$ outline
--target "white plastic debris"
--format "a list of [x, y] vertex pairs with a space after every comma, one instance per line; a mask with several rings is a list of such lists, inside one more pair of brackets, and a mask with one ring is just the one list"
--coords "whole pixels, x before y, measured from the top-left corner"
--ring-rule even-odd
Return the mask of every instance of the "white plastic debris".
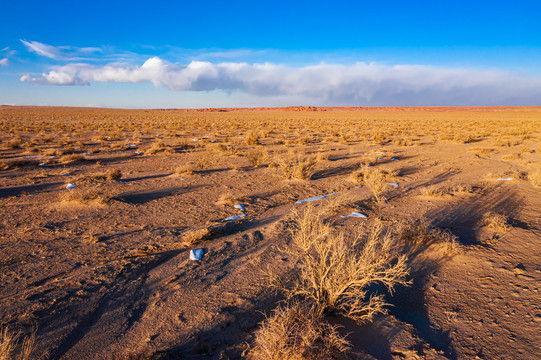
[[384, 159], [380, 158], [377, 158], [378, 161], [382, 161]]
[[140, 151], [139, 152], [135, 152], [135, 155], [141, 155], [144, 153]]
[[204, 250], [202, 249], [192, 249], [191, 251], [190, 249], [190, 254], [189, 256], [190, 260], [196, 261], [201, 260], [204, 253]]
[[45, 166], [48, 164], [46, 163], [41, 163], [37, 166]]
[[391, 161], [400, 161], [400, 160], [396, 158], [392, 158]]
[[399, 186], [398, 183], [394, 182], [396, 183], [387, 183], [387, 185], [394, 186], [396, 188]]
[[510, 177], [506, 177], [508, 178], [499, 178], [496, 180], [503, 181], [510, 181], [514, 179]]
[[379, 151], [375, 151], [375, 153], [381, 154], [385, 155], [386, 153], [387, 152]]
[[65, 173], [60, 176], [69, 176], [72, 174], [70, 173]]
[[369, 217], [365, 214], [358, 212], [355, 211], [348, 215], [341, 215], [342, 218], [352, 217], [363, 218], [367, 218]]
[[247, 216], [246, 214], [243, 214], [239, 215], [231, 216], [225, 219], [227, 221], [229, 221], [245, 217]]
[[72, 183], [68, 183], [66, 187], [66, 189], [70, 190], [74, 188], [75, 186], [76, 188], [76, 184]]
[[196, 138], [192, 139], [193, 142], [197, 142], [198, 140], [199, 139], [194, 139]]
[[37, 158], [42, 156], [40, 155], [30, 155], [26, 156], [23, 157], [27, 158]]
[[243, 213], [245, 210], [245, 205], [241, 204], [238, 204], [234, 205], [234, 208], [241, 210]]
[[309, 198], [297, 201], [295, 202], [298, 204], [302, 203], [315, 201], [323, 199], [329, 196], [336, 195], [339, 193], [333, 193], [331, 194], [323, 195]]
[[457, 173], [453, 172], [449, 173], [452, 175], [459, 175]]

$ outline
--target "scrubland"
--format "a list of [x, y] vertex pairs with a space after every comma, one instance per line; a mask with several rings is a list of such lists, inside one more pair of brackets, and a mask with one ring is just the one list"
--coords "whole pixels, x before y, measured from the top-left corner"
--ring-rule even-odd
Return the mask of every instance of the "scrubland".
[[[474, 359], [541, 359], [541, 314], [539, 287], [541, 276], [541, 107], [472, 108], [361, 108], [287, 109], [237, 109], [205, 111], [24, 107], [0, 106], [0, 359]], [[201, 260], [189, 260], [193, 248], [205, 251]]]

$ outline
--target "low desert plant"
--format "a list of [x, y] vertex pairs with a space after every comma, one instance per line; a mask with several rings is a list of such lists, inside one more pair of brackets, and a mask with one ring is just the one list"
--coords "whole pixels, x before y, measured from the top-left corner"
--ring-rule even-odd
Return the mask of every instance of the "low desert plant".
[[312, 156], [302, 156], [289, 153], [290, 154], [284, 154], [275, 158], [275, 162], [282, 171], [285, 178], [288, 179], [301, 179], [299, 180], [309, 179], [313, 174], [313, 170], [317, 162], [316, 158]]
[[0, 360], [24, 360], [35, 359], [35, 357], [31, 357], [34, 349], [35, 337], [35, 332], [33, 332], [28, 336], [23, 337], [21, 342], [19, 343], [20, 334], [14, 334], [9, 331], [8, 326], [0, 330]]
[[356, 183], [363, 183], [371, 190], [375, 197], [377, 202], [384, 201], [381, 195], [387, 187], [387, 182], [394, 176], [394, 174], [381, 169], [367, 166], [365, 166], [358, 170], [357, 170], [351, 174], [350, 179]]
[[244, 136], [244, 140], [247, 145], [260, 145], [259, 136], [259, 134], [255, 131], [248, 131]]
[[248, 357], [255, 360], [263, 359], [270, 360], [292, 360], [311, 359], [316, 360], [331, 359], [347, 352], [351, 344], [337, 332], [338, 325], [329, 325], [324, 319], [323, 315], [316, 306], [304, 305], [294, 301], [293, 304], [279, 307], [273, 310], [272, 315], [266, 318], [255, 333], [254, 346]]
[[432, 186], [428, 186], [420, 188], [420, 191], [423, 196], [428, 197], [442, 197], [447, 194], [446, 193], [445, 189], [439, 187], [434, 185], [430, 185]]
[[69, 155], [65, 155], [63, 156], [58, 160], [62, 163], [66, 163], [81, 162], [85, 160], [85, 158], [83, 155], [77, 154], [71, 154]]
[[179, 176], [186, 176], [193, 175], [195, 171], [194, 168], [195, 167], [191, 164], [186, 164], [178, 166], [175, 170], [175, 174]]
[[113, 198], [114, 198], [114, 194], [105, 190], [96, 188], [88, 188], [84, 189], [76, 188], [69, 191], [65, 192], [61, 195], [61, 200], [67, 202], [71, 202], [83, 204], [91, 204], [104, 205], [110, 203]]
[[159, 153], [166, 154], [174, 153], [174, 150], [170, 147], [166, 146], [160, 141], [156, 141], [151, 144], [150, 148], [149, 148], [143, 153], [146, 155], [154, 155]]
[[267, 161], [269, 157], [268, 153], [265, 150], [257, 148], [259, 149], [252, 149], [248, 150], [245, 154], [246, 158], [248, 159], [252, 166], [257, 167], [261, 166], [261, 165]]
[[123, 175], [122, 176], [122, 172], [118, 169], [109, 169], [105, 174], [106, 179], [109, 181], [121, 179]]
[[15, 138], [10, 140], [3, 144], [3, 148], [6, 149], [17, 149], [21, 148], [22, 144], [22, 139], [21, 137], [17, 137]]
[[207, 227], [196, 230], [191, 230], [186, 232], [183, 236], [183, 244], [188, 247], [191, 246], [195, 245], [200, 242], [209, 238], [212, 234], [211, 230]]
[[361, 235], [352, 237], [336, 231], [315, 214], [312, 208], [308, 207], [303, 213], [298, 215], [292, 231], [292, 238], [296, 249], [287, 250], [297, 261], [299, 274], [297, 279], [289, 286], [277, 283], [290, 297], [298, 296], [312, 301], [326, 314], [342, 314], [359, 322], [370, 321], [375, 314], [385, 312], [385, 302], [382, 294], [369, 294], [369, 286], [378, 283], [382, 285], [391, 293], [397, 285], [408, 285], [406, 278], [409, 272], [405, 256], [397, 254], [390, 231], [385, 231], [379, 223]]
[[493, 231], [497, 232], [506, 233], [509, 229], [507, 218], [505, 215], [492, 212], [487, 212], [489, 213], [484, 214], [481, 220], [481, 225]]

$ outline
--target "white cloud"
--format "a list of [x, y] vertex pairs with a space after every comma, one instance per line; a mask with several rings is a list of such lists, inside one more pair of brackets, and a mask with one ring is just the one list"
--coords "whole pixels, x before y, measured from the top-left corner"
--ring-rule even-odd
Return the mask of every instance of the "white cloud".
[[81, 47], [83, 48], [67, 46], [55, 46], [49, 45], [35, 41], [26, 41], [21, 39], [20, 41], [31, 51], [39, 55], [56, 60], [67, 61], [71, 61], [90, 60], [89, 56], [98, 54], [102, 52], [101, 48], [91, 47]]
[[8, 58], [2, 58], [4, 59], [0, 59], [0, 66], [8, 66], [9, 64]]
[[[53, 67], [50, 71], [39, 76], [24, 75], [20, 80], [38, 84], [59, 85], [83, 85], [99, 82], [135, 83], [148, 82], [177, 91], [209, 91], [218, 90], [248, 94], [261, 98], [280, 96], [303, 97], [318, 105], [371, 105], [375, 106], [422, 105], [538, 105], [541, 98], [541, 77], [524, 77], [496, 70], [483, 70], [415, 65], [397, 65], [393, 66], [361, 62], [350, 65], [332, 64], [323, 64], [301, 67], [294, 67], [269, 63], [224, 62], [220, 63], [193, 61], [187, 65], [168, 62], [157, 57], [152, 57], [139, 66], [114, 63], [101, 66], [82, 63]], [[40, 50], [50, 53], [47, 47]]]

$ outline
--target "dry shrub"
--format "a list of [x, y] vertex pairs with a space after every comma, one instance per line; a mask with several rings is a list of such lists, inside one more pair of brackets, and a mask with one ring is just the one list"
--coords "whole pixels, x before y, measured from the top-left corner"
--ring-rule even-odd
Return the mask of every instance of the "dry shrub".
[[34, 160], [20, 159], [13, 159], [15, 160], [4, 161], [0, 161], [0, 170], [17, 169], [25, 166], [29, 166], [36, 165], [39, 163]]
[[258, 167], [264, 164], [269, 158], [268, 152], [262, 149], [258, 148], [259, 149], [252, 149], [248, 150], [245, 154], [246, 158], [248, 159], [252, 166], [257, 167]]
[[109, 181], [121, 179], [123, 175], [122, 176], [122, 172], [118, 169], [109, 169], [105, 174], [105, 178]]
[[423, 196], [430, 197], [442, 197], [447, 194], [446, 193], [445, 189], [439, 187], [434, 185], [430, 185], [432, 186], [428, 186], [420, 188], [420, 191]]
[[216, 161], [215, 156], [212, 152], [207, 151], [203, 151], [198, 154], [195, 160], [195, 164], [194, 165], [197, 170], [198, 171], [202, 171], [206, 170], [210, 168], [214, 165]]
[[59, 149], [48, 149], [43, 152], [44, 157], [45, 156], [55, 156], [59, 157], [63, 155], [64, 154], [63, 150]]
[[204, 240], [209, 239], [212, 234], [211, 230], [208, 227], [200, 229], [187, 231], [183, 236], [183, 244], [186, 246], [192, 246]]
[[298, 296], [312, 301], [326, 314], [342, 314], [359, 322], [370, 321], [375, 314], [385, 312], [385, 302], [382, 295], [369, 294], [368, 288], [375, 283], [383, 284], [391, 294], [396, 285], [408, 285], [406, 278], [409, 273], [405, 256], [399, 255], [394, 246], [390, 232], [384, 231], [380, 222], [360, 236], [350, 237], [341, 232], [337, 232], [316, 215], [310, 206], [304, 213], [298, 215], [292, 231], [293, 242], [297, 251], [293, 249], [287, 250], [297, 261], [299, 268], [298, 278], [289, 286], [278, 283], [290, 296]]
[[239, 201], [239, 198], [230, 193], [223, 193], [215, 204], [221, 206], [226, 206], [233, 205]]
[[329, 159], [329, 154], [324, 152], [318, 152], [316, 155], [316, 160], [319, 162], [325, 161]]
[[301, 179], [299, 180], [309, 179], [313, 175], [313, 171], [315, 166], [317, 162], [316, 158], [312, 156], [301, 156], [290, 153], [288, 154], [284, 154], [275, 158], [276, 163], [282, 171], [285, 178], [288, 179]]
[[381, 202], [383, 199], [381, 195], [387, 186], [387, 181], [396, 175], [390, 172], [381, 169], [365, 166], [364, 167], [356, 171], [351, 174], [350, 179], [354, 182], [359, 184], [362, 183], [364, 184], [371, 190], [375, 197], [377, 202]]
[[78, 154], [71, 154], [69, 155], [65, 155], [63, 156], [58, 160], [62, 163], [66, 163], [81, 162], [87, 159], [82, 155]]
[[541, 167], [528, 171], [528, 180], [532, 185], [537, 187], [541, 186]]
[[111, 202], [115, 195], [111, 192], [102, 189], [94, 188], [83, 189], [79, 188], [75, 188], [66, 192], [61, 195], [61, 200], [67, 202], [72, 202], [82, 204], [88, 204], [105, 205]]
[[316, 306], [309, 306], [295, 302], [291, 305], [281, 306], [273, 310], [272, 316], [266, 318], [255, 333], [255, 342], [254, 347], [250, 353], [248, 358], [256, 360], [262, 359], [271, 360], [331, 359], [347, 352], [351, 344], [337, 332], [338, 325], [329, 325], [324, 319], [323, 315]]
[[9, 331], [8, 326], [0, 330], [0, 360], [23, 360], [36, 359], [36, 357], [32, 357], [32, 353], [34, 349], [35, 339], [35, 332], [33, 332], [28, 336], [24, 336], [19, 344], [20, 334], [14, 334]]
[[491, 212], [487, 212], [489, 213], [484, 214], [481, 220], [481, 225], [488, 228], [493, 231], [497, 232], [506, 233], [509, 229], [507, 218], [505, 215]]
[[412, 146], [413, 144], [413, 142], [409, 139], [406, 137], [398, 137], [398, 136], [393, 139], [392, 143], [397, 146]]
[[174, 153], [174, 149], [168, 146], [165, 146], [162, 141], [157, 141], [152, 143], [151, 147], [145, 151], [144, 152], [145, 155], [166, 154], [169, 154]]
[[185, 164], [178, 166], [175, 170], [175, 174], [179, 176], [186, 176], [193, 175], [195, 171], [193, 165], [191, 164]]
[[424, 219], [418, 219], [413, 221], [405, 220], [400, 222], [398, 228], [398, 236], [402, 243], [406, 245], [407, 248], [422, 246], [427, 247], [433, 244], [438, 244], [442, 246], [446, 255], [453, 255], [459, 252], [459, 245], [455, 236], [448, 231], [444, 231], [428, 224], [428, 222]]
[[248, 131], [244, 136], [244, 140], [247, 145], [260, 145], [259, 136], [259, 134], [255, 131]]
[[2, 147], [5, 149], [17, 149], [21, 148], [22, 143], [22, 139], [21, 137], [17, 137], [15, 138], [10, 140], [5, 143], [4, 143]]
[[469, 195], [474, 193], [474, 189], [471, 185], [467, 184], [457, 184], [448, 189], [448, 190], [451, 194], [456, 196], [461, 195]]

